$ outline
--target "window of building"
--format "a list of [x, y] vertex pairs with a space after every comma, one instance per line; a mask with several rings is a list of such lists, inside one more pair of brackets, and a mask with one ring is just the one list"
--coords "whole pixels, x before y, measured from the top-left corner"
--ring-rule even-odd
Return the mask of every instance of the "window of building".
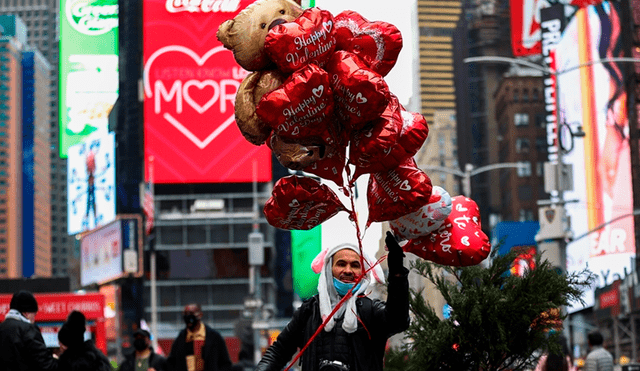
[[540, 99], [539, 92], [537, 89], [533, 89], [532, 92], [532, 100], [534, 101], [538, 101]]
[[529, 162], [520, 162], [520, 167], [517, 168], [517, 173], [519, 177], [527, 177], [531, 176], [531, 163]]
[[522, 185], [518, 186], [518, 199], [522, 201], [528, 201], [532, 200], [533, 197], [531, 185], [527, 184]]
[[513, 93], [512, 98], [514, 102], [518, 102], [519, 100], [519, 92], [518, 90], [514, 90]]
[[530, 143], [529, 139], [525, 138], [517, 138], [516, 141], [516, 152], [519, 153], [528, 153], [530, 150]]
[[535, 121], [536, 127], [542, 128], [546, 128], [546, 123], [547, 125], [546, 118], [546, 114], [542, 113], [539, 113], [535, 115]]
[[548, 150], [548, 146], [546, 138], [536, 138], [536, 150], [540, 152], [545, 152]]
[[526, 209], [521, 209], [519, 213], [519, 221], [523, 222], [524, 221], [530, 221], [534, 220], [533, 211], [534, 210]]
[[529, 124], [529, 114], [525, 113], [515, 113], [514, 118], [515, 127], [516, 126], [528, 126]]
[[544, 173], [544, 162], [537, 162], [536, 165], [536, 174], [538, 177], [542, 177]]
[[526, 90], [523, 90], [522, 99], [523, 102], [528, 102], [529, 100], [529, 94], [528, 90], [524, 89]]

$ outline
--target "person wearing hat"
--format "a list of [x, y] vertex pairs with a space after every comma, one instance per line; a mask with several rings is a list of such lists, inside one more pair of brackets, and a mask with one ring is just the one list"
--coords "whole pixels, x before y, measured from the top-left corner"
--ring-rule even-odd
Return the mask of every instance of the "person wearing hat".
[[134, 340], [133, 342], [134, 352], [127, 355], [124, 361], [119, 367], [118, 371], [167, 371], [167, 363], [166, 358], [159, 354], [155, 353], [151, 345], [150, 333], [143, 329], [137, 329], [133, 335]]
[[59, 358], [59, 365], [58, 369], [61, 371], [111, 371], [112, 369], [110, 362], [102, 352], [96, 348], [92, 340], [85, 340], [84, 336], [86, 329], [86, 318], [81, 312], [73, 310], [69, 315], [66, 321], [58, 332], [58, 339], [62, 353]]
[[[342, 244], [321, 252], [311, 265], [314, 272], [319, 273], [318, 294], [304, 301], [294, 314], [291, 320], [268, 349], [256, 367], [255, 371], [278, 371], [283, 369], [297, 351], [309, 344], [300, 357], [303, 371], [382, 371], [386, 344], [389, 337], [407, 329], [410, 325], [408, 271], [403, 264], [403, 251], [392, 234], [388, 231], [385, 240], [388, 251], [388, 292], [386, 302], [368, 297], [371, 292], [370, 284], [374, 282], [383, 283], [385, 279], [379, 264], [361, 252], [357, 246], [350, 244]], [[322, 330], [318, 331], [322, 323], [326, 323]]]
[[58, 369], [58, 363], [51, 351], [47, 348], [39, 328], [34, 324], [36, 314], [38, 310], [38, 304], [32, 293], [28, 291], [19, 291], [13, 295], [10, 304], [10, 309], [0, 327], [0, 362], [2, 370], [13, 371], [52, 371]]

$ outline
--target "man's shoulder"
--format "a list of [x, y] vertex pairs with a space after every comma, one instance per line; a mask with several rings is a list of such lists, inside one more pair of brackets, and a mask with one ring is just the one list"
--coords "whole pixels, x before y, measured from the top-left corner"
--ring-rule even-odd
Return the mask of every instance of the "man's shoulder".
[[202, 323], [204, 325], [206, 334], [215, 334], [215, 336], [222, 338], [222, 336], [219, 331], [206, 324]]
[[587, 354], [587, 359], [602, 358], [606, 357], [607, 358], [613, 358], [612, 354], [603, 347], [598, 347]]

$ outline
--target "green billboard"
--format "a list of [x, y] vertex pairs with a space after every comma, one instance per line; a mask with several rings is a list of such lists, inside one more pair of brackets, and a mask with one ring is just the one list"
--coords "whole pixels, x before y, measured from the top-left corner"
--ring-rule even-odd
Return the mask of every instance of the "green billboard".
[[318, 293], [317, 289], [319, 274], [314, 273], [311, 267], [313, 260], [321, 251], [322, 234], [321, 230], [322, 226], [320, 225], [310, 230], [291, 230], [291, 249], [292, 273], [294, 292], [302, 299], [306, 299]]
[[66, 158], [68, 147], [79, 143], [94, 131], [108, 131], [108, 116], [118, 96], [118, 0], [60, 0], [59, 80], [59, 153], [61, 158]]

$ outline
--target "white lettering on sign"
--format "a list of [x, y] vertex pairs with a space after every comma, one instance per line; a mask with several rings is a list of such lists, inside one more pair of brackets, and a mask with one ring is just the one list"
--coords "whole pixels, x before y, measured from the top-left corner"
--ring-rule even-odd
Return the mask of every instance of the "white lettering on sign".
[[240, 0], [166, 0], [166, 10], [170, 13], [188, 12], [192, 13], [196, 13], [203, 12], [201, 13], [218, 12], [228, 12], [232, 13], [239, 10]]
[[[226, 113], [228, 106], [233, 107], [236, 93], [240, 84], [237, 80], [226, 79], [219, 82], [208, 80], [201, 81], [197, 80], [189, 80], [183, 83], [181, 80], [175, 80], [169, 91], [161, 80], [156, 80], [154, 84], [154, 112], [159, 114], [162, 110], [162, 106], [161, 101], [169, 102], [175, 99], [177, 113], [182, 113], [184, 102], [200, 114], [206, 112], [214, 103], [219, 102], [219, 109], [220, 113]], [[196, 90], [202, 90], [210, 86], [211, 93], [204, 102], [197, 102], [190, 94], [192, 86]]]
[[[202, 57], [187, 47], [176, 45], [170, 45], [159, 49], [151, 55], [145, 64], [143, 78], [145, 97], [153, 103], [154, 113], [160, 115], [168, 122], [184, 135], [200, 149], [207, 147], [216, 137], [235, 122], [234, 109], [235, 97], [241, 81], [249, 73], [237, 66], [226, 70], [218, 67], [208, 67], [204, 66], [208, 59], [217, 53], [230, 53], [222, 45], [207, 51]], [[187, 107], [191, 107], [196, 115], [213, 114], [219, 114], [223, 116], [220, 120], [221, 124], [216, 127], [212, 127], [212, 132], [204, 139], [197, 136], [188, 127], [197, 124], [193, 112], [185, 112], [185, 102]], [[184, 65], [154, 66], [154, 60], [169, 53], [176, 53], [183, 54], [191, 58], [194, 62], [193, 66]], [[174, 112], [167, 112], [167, 104], [175, 101], [175, 108]], [[172, 111], [172, 107], [168, 107]]]

